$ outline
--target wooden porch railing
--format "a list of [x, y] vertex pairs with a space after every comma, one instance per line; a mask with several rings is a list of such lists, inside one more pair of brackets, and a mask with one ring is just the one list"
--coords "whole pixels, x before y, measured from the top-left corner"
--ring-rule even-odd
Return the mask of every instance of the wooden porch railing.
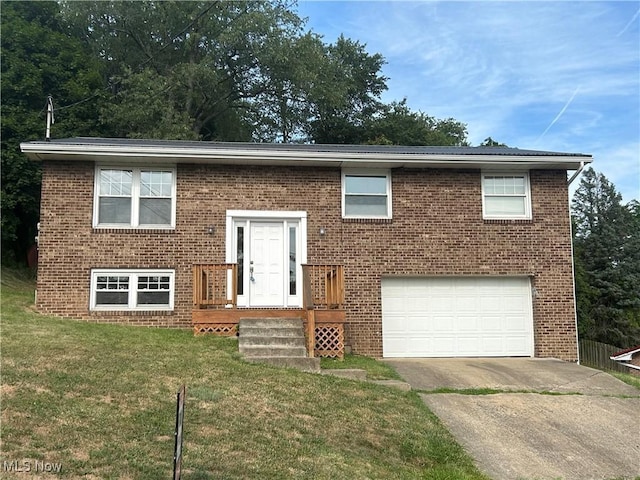
[[305, 308], [326, 309], [341, 309], [344, 305], [344, 267], [341, 265], [303, 265], [303, 303]]
[[303, 304], [307, 312], [307, 332], [306, 336], [308, 344], [307, 349], [310, 357], [314, 357], [316, 337], [315, 333], [316, 329], [315, 312], [318, 309], [342, 309], [344, 304], [345, 295], [344, 290], [344, 267], [341, 265], [303, 265]]
[[[344, 267], [340, 265], [302, 265], [302, 290], [303, 294], [302, 307], [306, 321], [307, 353], [313, 358], [316, 348], [316, 310], [335, 311], [329, 315], [338, 322], [339, 327], [334, 326], [336, 322], [327, 322], [327, 312], [323, 315], [324, 321], [319, 324], [326, 326], [325, 330], [337, 327], [341, 339], [343, 334], [342, 325], [344, 321], [344, 314], [343, 310], [345, 300], [344, 277]], [[212, 312], [222, 309], [237, 309], [238, 281], [236, 264], [202, 264], [193, 266], [193, 306], [196, 311], [204, 313], [207, 308]], [[342, 339], [338, 343], [342, 346]], [[319, 339], [320, 344], [324, 343]]]
[[201, 264], [193, 266], [193, 302], [194, 308], [201, 308], [212, 307], [226, 308], [230, 307], [235, 308], [237, 305], [237, 264]]

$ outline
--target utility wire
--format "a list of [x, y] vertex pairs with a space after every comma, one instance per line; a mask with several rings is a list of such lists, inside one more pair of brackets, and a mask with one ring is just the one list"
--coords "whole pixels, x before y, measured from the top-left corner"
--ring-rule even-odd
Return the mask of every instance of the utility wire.
[[77, 102], [61, 107], [57, 107], [56, 110], [62, 110], [73, 107], [80, 104], [84, 103], [94, 98], [99, 95], [99, 92], [92, 95], [91, 96]]

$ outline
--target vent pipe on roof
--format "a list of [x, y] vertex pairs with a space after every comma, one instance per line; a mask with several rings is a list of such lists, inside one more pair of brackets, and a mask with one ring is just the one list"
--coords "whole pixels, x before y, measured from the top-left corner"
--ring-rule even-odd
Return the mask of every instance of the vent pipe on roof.
[[47, 108], [46, 118], [46, 122], [45, 141], [50, 141], [50, 137], [51, 125], [55, 123], [53, 111], [54, 111], [52, 95], [48, 95], [47, 98], [46, 108]]

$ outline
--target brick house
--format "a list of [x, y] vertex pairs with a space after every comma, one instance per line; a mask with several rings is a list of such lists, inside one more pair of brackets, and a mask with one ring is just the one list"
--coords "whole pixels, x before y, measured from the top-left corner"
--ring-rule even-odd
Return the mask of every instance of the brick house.
[[[193, 327], [195, 331], [234, 334], [239, 317], [248, 315], [301, 316], [316, 337], [315, 352], [324, 355], [345, 346], [355, 353], [376, 357], [495, 356], [535, 356], [577, 361], [577, 349], [567, 171], [580, 169], [593, 158], [582, 154], [533, 151], [502, 147], [422, 147], [217, 143], [119, 139], [75, 138], [22, 143], [22, 152], [42, 164], [42, 193], [36, 306], [41, 313], [96, 322], [110, 322], [159, 327]], [[323, 347], [323, 337], [334, 339]]]

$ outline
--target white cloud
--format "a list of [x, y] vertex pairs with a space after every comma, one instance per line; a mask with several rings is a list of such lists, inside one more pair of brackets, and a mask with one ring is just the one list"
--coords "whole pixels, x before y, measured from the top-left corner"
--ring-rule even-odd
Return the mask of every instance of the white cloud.
[[[515, 147], [593, 153], [597, 159], [594, 167], [607, 166], [602, 171], [620, 188], [626, 200], [640, 197], [637, 186], [640, 157], [640, 15], [637, 2], [463, 2], [392, 2], [339, 2], [326, 5], [326, 19], [319, 20], [328, 41], [333, 41], [340, 33], [366, 44], [371, 53], [380, 52], [388, 61], [383, 73], [390, 78], [383, 100], [390, 101], [407, 97], [409, 107], [440, 118], [451, 117], [468, 124], [470, 142], [477, 144], [489, 136]], [[322, 10], [323, 2], [312, 4], [316, 15]], [[618, 172], [636, 172], [630, 178]]]

